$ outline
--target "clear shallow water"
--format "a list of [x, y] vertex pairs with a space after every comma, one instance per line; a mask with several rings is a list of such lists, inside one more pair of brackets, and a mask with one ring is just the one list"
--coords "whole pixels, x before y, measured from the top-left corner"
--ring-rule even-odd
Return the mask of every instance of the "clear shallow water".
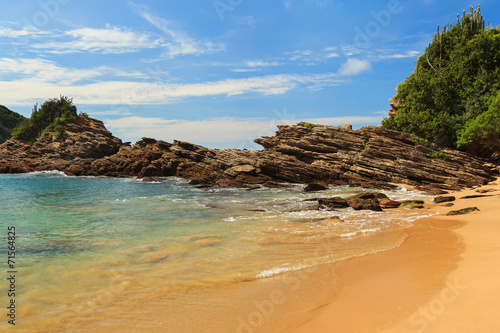
[[[262, 189], [251, 191], [240, 189], [221, 189], [205, 191], [191, 187], [183, 180], [172, 178], [153, 183], [129, 179], [67, 177], [58, 172], [40, 172], [20, 175], [0, 175], [0, 200], [1, 224], [5, 239], [8, 225], [16, 228], [16, 266], [19, 283], [16, 300], [20, 305], [17, 316], [22, 327], [53, 327], [75, 319], [88, 320], [108, 309], [128, 305], [132, 302], [144, 303], [151, 299], [177, 299], [181, 308], [183, 295], [187, 292], [198, 292], [241, 282], [267, 278], [287, 272], [395, 247], [404, 240], [400, 237], [366, 237], [403, 228], [423, 214], [419, 211], [395, 210], [387, 212], [355, 211], [348, 209], [333, 212], [308, 210], [315, 203], [303, 201], [309, 198], [339, 196], [345, 197], [363, 191], [355, 188], [337, 187], [321, 193], [304, 193], [301, 186], [288, 189]], [[385, 192], [392, 200], [432, 199], [425, 194], [402, 190]], [[324, 220], [339, 217], [344, 221]], [[5, 294], [7, 284], [0, 286]]]

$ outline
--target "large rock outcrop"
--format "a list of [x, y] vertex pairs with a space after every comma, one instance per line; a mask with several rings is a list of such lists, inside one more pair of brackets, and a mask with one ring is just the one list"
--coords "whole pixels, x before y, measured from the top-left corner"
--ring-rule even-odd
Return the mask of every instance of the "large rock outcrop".
[[176, 176], [185, 178], [200, 186], [244, 186], [260, 184], [267, 186], [279, 186], [280, 182], [346, 185], [381, 188], [391, 187], [390, 183], [400, 183], [414, 185], [427, 185], [434, 188], [453, 189], [484, 184], [494, 179], [499, 173], [498, 166], [464, 153], [447, 149], [426, 147], [418, 144], [423, 141], [403, 133], [372, 126], [353, 131], [350, 126], [336, 127], [301, 123], [293, 126], [281, 126], [274, 136], [255, 139], [265, 150], [256, 151], [228, 149], [224, 150], [211, 149], [181, 141], [170, 143], [145, 137], [132, 146], [123, 144], [106, 130], [100, 121], [80, 118], [78, 123], [66, 126], [66, 133], [59, 137], [45, 136], [32, 145], [10, 140], [0, 146], [0, 172], [23, 172], [54, 169], [77, 175], [100, 175], [117, 177], [134, 176], [146, 178], [168, 176]]
[[0, 145], [0, 173], [18, 173], [48, 170], [60, 170], [72, 175], [79, 175], [89, 168], [94, 160], [117, 153], [122, 145], [122, 141], [111, 134], [100, 120], [78, 116], [74, 123], [64, 125], [65, 132], [60, 137], [46, 134], [38, 139], [32, 144], [25, 142], [11, 139]]
[[374, 187], [389, 183], [401, 183], [415, 185], [428, 185], [441, 188], [451, 189], [482, 184], [492, 180], [498, 173], [498, 167], [485, 161], [462, 152], [441, 148], [429, 148], [419, 144], [424, 141], [407, 134], [378, 127], [369, 126], [356, 130], [319, 125], [312, 128], [300, 124], [292, 126], [280, 126], [275, 136], [261, 138], [254, 141], [262, 145], [265, 149], [256, 165], [265, 174], [279, 175], [283, 180], [292, 181], [298, 179], [303, 182], [320, 181], [331, 184], [347, 184]]

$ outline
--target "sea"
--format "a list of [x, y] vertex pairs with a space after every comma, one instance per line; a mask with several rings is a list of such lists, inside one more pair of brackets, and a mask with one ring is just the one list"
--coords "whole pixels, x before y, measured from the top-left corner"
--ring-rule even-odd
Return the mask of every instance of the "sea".
[[[313, 307], [322, 305], [293, 301], [293, 294], [308, 288], [306, 283], [299, 289], [291, 279], [287, 285], [282, 278], [318, 266], [397, 247], [404, 241], [406, 228], [419, 218], [434, 215], [431, 211], [398, 209], [381, 212], [354, 210], [350, 208], [333, 211], [317, 210], [317, 201], [307, 201], [318, 197], [349, 196], [370, 190], [343, 186], [320, 192], [304, 192], [304, 185], [291, 184], [282, 188], [260, 188], [251, 190], [236, 188], [201, 189], [188, 184], [186, 180], [170, 177], [147, 182], [134, 178], [72, 177], [56, 171], [10, 175], [0, 175], [0, 220], [3, 243], [0, 287], [2, 304], [0, 331], [41, 332], [258, 332], [270, 322], [280, 306], [287, 311], [286, 298], [292, 303], [291, 314], [298, 303]], [[381, 191], [394, 200], [420, 199], [430, 203], [433, 197], [421, 192], [410, 191], [402, 187], [395, 190]], [[319, 294], [334, 298], [335, 288], [333, 282], [328, 290], [324, 289]], [[9, 307], [13, 300], [15, 305], [13, 326]], [[258, 296], [258, 290], [269, 290]], [[326, 279], [336, 279], [333, 274]]]

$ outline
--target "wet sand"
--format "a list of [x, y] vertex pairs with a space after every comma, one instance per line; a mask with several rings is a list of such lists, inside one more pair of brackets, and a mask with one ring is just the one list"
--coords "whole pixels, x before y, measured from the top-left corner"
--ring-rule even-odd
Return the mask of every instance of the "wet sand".
[[[459, 199], [465, 196], [482, 195], [473, 189], [449, 194], [457, 198], [453, 207], [444, 207], [440, 203], [425, 208], [440, 211], [440, 216], [418, 220], [408, 231], [409, 236], [401, 246], [391, 250], [334, 264], [339, 289], [332, 302], [313, 312], [300, 315], [311, 318], [289, 332], [401, 332], [500, 332], [500, 321], [496, 318], [500, 312], [500, 284], [498, 280], [500, 272], [500, 188], [496, 183], [480, 188], [498, 190], [483, 194], [489, 196], [466, 199]], [[481, 211], [459, 216], [445, 216], [449, 211], [476, 206]]]

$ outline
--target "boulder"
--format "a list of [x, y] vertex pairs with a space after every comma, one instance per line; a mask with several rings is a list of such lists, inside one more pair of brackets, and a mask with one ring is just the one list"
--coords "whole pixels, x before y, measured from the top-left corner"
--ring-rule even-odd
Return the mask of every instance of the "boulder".
[[224, 173], [233, 177], [237, 177], [238, 175], [245, 174], [249, 174], [254, 173], [256, 172], [256, 168], [253, 166], [247, 164], [245, 165], [240, 165], [232, 167], [224, 171]]
[[340, 209], [349, 207], [346, 200], [340, 197], [335, 197], [331, 198], [328, 198], [318, 199], [320, 209], [332, 210], [336, 209]]
[[401, 205], [401, 203], [397, 201], [391, 200], [387, 200], [389, 201], [380, 202], [380, 206], [384, 209], [390, 209], [399, 208]]
[[354, 195], [347, 198], [346, 199], [347, 204], [352, 208], [356, 210], [365, 210], [382, 211], [379, 201], [376, 193], [361, 193], [363, 194]]
[[481, 211], [476, 207], [468, 207], [470, 208], [466, 208], [454, 211], [451, 211], [447, 213], [448, 216], [463, 215], [471, 213], [475, 211]]
[[424, 207], [424, 201], [420, 200], [404, 200], [406, 201], [401, 201], [401, 206], [399, 207], [410, 209], [423, 209]]
[[439, 196], [435, 198], [434, 197], [434, 202], [437, 203], [452, 202], [456, 200], [457, 199], [453, 196]]
[[329, 188], [325, 186], [320, 184], [314, 183], [310, 183], [312, 184], [307, 184], [305, 188], [304, 189], [305, 192], [312, 192], [319, 191], [323, 191], [328, 189]]

